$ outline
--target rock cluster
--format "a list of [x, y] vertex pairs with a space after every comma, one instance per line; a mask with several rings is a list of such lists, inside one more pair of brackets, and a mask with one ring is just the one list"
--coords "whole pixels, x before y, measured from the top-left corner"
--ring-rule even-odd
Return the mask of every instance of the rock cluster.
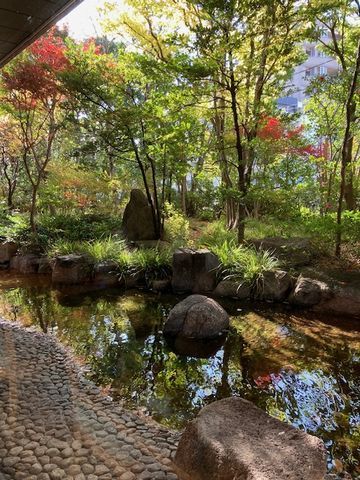
[[0, 480], [176, 480], [172, 462], [177, 443], [177, 435], [120, 407], [104, 396], [96, 386], [83, 378], [80, 371], [64, 348], [52, 337], [23, 329], [0, 319]]
[[[33, 254], [22, 254], [17, 251], [18, 246], [12, 242], [3, 241], [0, 245], [0, 269], [9, 269], [24, 274], [51, 274], [53, 282], [59, 284], [79, 284], [91, 282], [95, 288], [117, 287], [129, 289], [146, 287], [156, 292], [171, 291], [176, 294], [189, 293], [211, 294], [216, 297], [234, 298], [240, 300], [259, 300], [271, 302], [287, 302], [297, 308], [304, 308], [330, 314], [347, 316], [360, 319], [360, 301], [359, 286], [320, 280], [306, 273], [295, 278], [283, 270], [264, 271], [254, 285], [244, 281], [239, 282], [229, 278], [219, 281], [217, 277], [219, 264], [219, 260], [213, 253], [206, 249], [197, 250], [185, 248], [176, 250], [173, 256], [172, 273], [168, 278], [160, 279], [147, 278], [143, 269], [129, 274], [120, 271], [119, 265], [112, 261], [106, 261], [94, 264], [92, 260], [84, 255], [66, 255], [57, 257], [51, 261], [44, 256]], [[295, 242], [301, 251], [305, 244]], [[161, 248], [159, 242], [154, 242]]]

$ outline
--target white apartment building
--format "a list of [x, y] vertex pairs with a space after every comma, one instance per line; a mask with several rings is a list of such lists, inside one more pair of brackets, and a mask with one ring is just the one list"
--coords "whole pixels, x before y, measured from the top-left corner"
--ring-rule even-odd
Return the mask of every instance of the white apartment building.
[[310, 80], [317, 76], [335, 75], [339, 70], [339, 64], [334, 58], [327, 55], [322, 49], [319, 43], [304, 42], [303, 47], [307, 55], [307, 59], [295, 68], [293, 75], [287, 87], [288, 95], [284, 97], [279, 98], [278, 102], [278, 107], [290, 113], [294, 113], [302, 110], [307, 97], [306, 89]]

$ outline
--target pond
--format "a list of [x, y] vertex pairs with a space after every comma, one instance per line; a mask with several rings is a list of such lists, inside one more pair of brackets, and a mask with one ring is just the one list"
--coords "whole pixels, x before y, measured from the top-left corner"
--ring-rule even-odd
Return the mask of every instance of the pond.
[[231, 316], [231, 330], [224, 344], [207, 359], [177, 354], [167, 345], [162, 336], [163, 323], [171, 307], [182, 298], [174, 296], [162, 296], [136, 291], [122, 292], [115, 290], [86, 292], [73, 288], [59, 291], [52, 288], [47, 279], [16, 277], [2, 273], [0, 280], [0, 315], [10, 320], [37, 327], [45, 332], [55, 334], [65, 344], [71, 346], [76, 354], [88, 367], [87, 375], [99, 385], [103, 386], [112, 396], [133, 408], [141, 408], [160, 422], [172, 428], [181, 428], [205, 405], [215, 400], [234, 395], [242, 396], [274, 416], [323, 439], [327, 448], [329, 471], [339, 473], [347, 471], [354, 478], [360, 478], [360, 323], [341, 319], [333, 320], [301, 315], [273, 306], [247, 307], [238, 301], [223, 304]]

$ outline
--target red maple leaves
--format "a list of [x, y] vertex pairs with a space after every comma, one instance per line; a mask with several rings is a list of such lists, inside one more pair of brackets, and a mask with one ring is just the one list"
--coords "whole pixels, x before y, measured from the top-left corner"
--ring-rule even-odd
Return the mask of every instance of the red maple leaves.
[[27, 110], [36, 108], [38, 102], [47, 102], [52, 99], [58, 99], [61, 95], [57, 75], [69, 67], [69, 63], [65, 54], [66, 47], [63, 39], [54, 28], [47, 35], [40, 38], [29, 47], [27, 56], [14, 64], [11, 68], [3, 73], [3, 83], [6, 89], [11, 95], [12, 102], [19, 108]]
[[272, 146], [281, 153], [287, 153], [297, 155], [303, 155], [322, 156], [322, 153], [319, 148], [309, 144], [303, 134], [304, 130], [303, 124], [290, 129], [283, 124], [281, 120], [275, 117], [265, 117], [258, 132], [258, 138], [259, 138], [266, 142], [271, 142]]

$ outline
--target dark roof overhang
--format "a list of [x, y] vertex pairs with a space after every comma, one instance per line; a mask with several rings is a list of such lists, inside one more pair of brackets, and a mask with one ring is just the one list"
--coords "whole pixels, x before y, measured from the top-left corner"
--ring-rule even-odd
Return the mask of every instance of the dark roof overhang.
[[0, 67], [2, 67], [45, 32], [60, 19], [83, 1], [81, 0], [0, 0]]

